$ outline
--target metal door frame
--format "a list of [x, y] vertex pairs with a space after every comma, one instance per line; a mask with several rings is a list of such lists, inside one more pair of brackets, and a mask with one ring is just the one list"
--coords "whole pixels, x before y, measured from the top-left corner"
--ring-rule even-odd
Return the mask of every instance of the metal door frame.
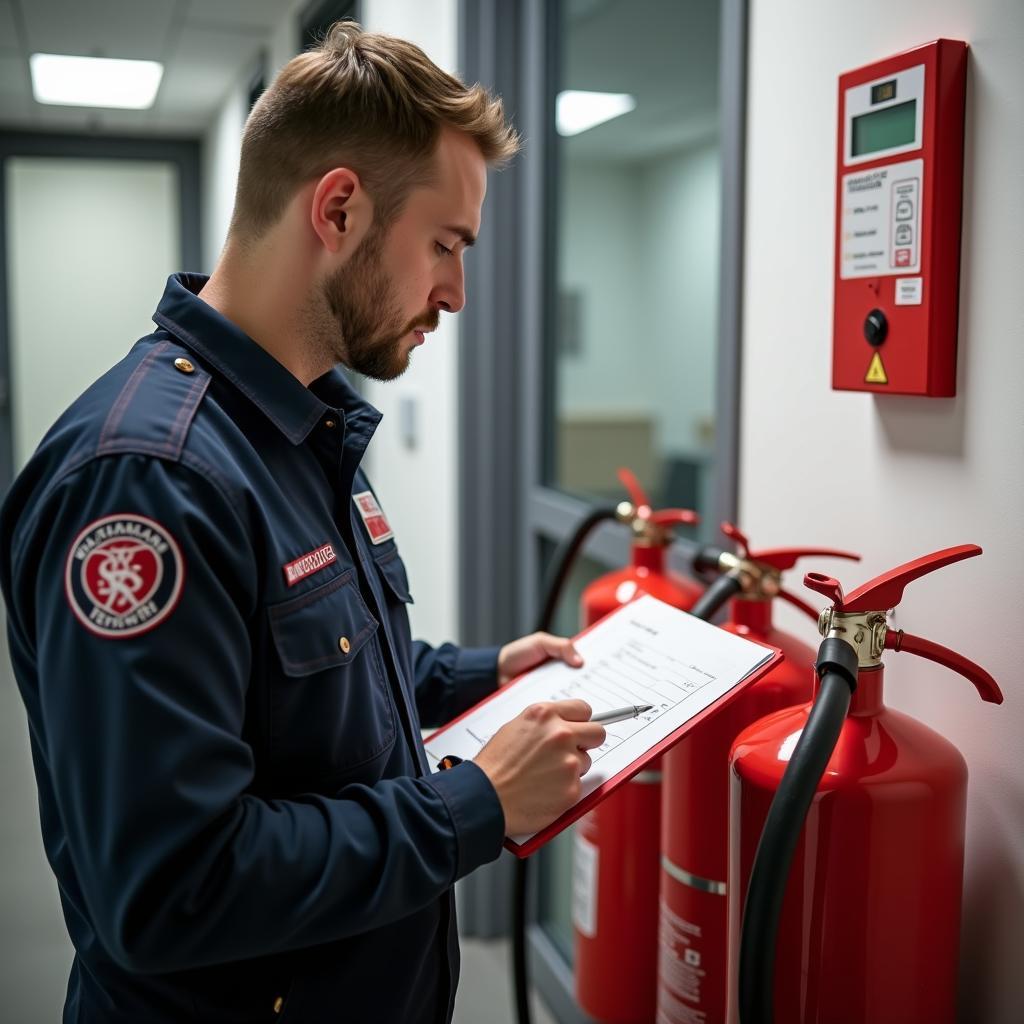
[[[200, 215], [200, 143], [196, 140], [152, 138], [124, 138], [112, 136], [32, 133], [28, 132], [0, 131], [0, 495], [7, 492], [13, 477], [12, 402], [18, 399], [10, 393], [10, 346], [11, 330], [8, 289], [7, 216], [7, 160], [16, 157], [44, 157], [113, 160], [154, 161], [169, 163], [177, 169], [179, 197], [179, 243], [182, 268], [201, 268]], [[154, 307], [159, 296], [153, 295]]]

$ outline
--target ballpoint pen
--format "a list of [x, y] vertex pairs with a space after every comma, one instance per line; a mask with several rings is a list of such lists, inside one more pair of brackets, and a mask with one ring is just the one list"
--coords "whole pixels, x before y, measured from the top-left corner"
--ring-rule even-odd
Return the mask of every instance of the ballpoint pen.
[[612, 724], [636, 717], [643, 713], [653, 709], [653, 705], [634, 705], [593, 715], [590, 721], [602, 724]]

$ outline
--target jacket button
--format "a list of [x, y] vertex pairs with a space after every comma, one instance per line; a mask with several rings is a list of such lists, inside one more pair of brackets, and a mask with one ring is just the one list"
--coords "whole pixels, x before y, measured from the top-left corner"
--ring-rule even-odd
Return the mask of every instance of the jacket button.
[[275, 1015], [280, 1014], [283, 1007], [284, 1001], [282, 996], [278, 996], [274, 1001], [273, 1006], [273, 1011]]
[[192, 362], [185, 358], [180, 358], [180, 357], [174, 360], [174, 367], [183, 373], [189, 374], [193, 373], [195, 368]]
[[346, 654], [350, 652], [351, 646], [350, 642], [347, 637], [343, 636], [339, 638], [338, 645], [341, 651]]
[[327, 428], [332, 429], [336, 427], [336, 421], [332, 419], [328, 419], [324, 421], [324, 426]]

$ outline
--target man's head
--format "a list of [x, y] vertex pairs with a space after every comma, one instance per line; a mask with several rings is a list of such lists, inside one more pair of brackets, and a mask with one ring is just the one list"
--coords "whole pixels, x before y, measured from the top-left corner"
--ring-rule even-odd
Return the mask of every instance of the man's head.
[[516, 153], [519, 139], [504, 119], [501, 103], [478, 86], [468, 87], [435, 66], [417, 46], [392, 37], [364, 33], [353, 22], [337, 23], [319, 46], [291, 60], [253, 109], [245, 128], [230, 240], [240, 251], [257, 251], [286, 225], [304, 239], [316, 271], [304, 316], [312, 340], [329, 362], [342, 361], [357, 371], [385, 380], [401, 373], [418, 338], [414, 331], [435, 329], [441, 310], [457, 311], [464, 304], [461, 255], [478, 230], [488, 165], [501, 166]]

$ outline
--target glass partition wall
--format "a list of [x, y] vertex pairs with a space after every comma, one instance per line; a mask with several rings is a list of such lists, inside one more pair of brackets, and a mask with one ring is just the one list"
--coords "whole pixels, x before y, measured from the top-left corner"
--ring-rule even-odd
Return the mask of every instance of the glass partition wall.
[[[545, 572], [553, 552], [593, 503], [622, 498], [617, 467], [632, 468], [656, 506], [687, 506], [701, 513], [702, 524], [679, 537], [672, 559], [682, 570], [695, 541], [716, 536], [720, 520], [735, 515], [746, 8], [744, 0], [468, 0], [461, 6], [463, 74], [500, 92], [526, 144], [512, 167], [491, 179], [480, 240], [467, 267], [468, 303], [463, 315], [459, 411], [462, 425], [463, 641], [493, 643], [535, 627]], [[571, 830], [533, 857], [532, 978], [562, 1021], [585, 1021], [572, 998]], [[629, 537], [621, 527], [609, 523], [598, 530], [567, 584], [554, 628], [567, 634], [579, 628], [579, 596], [588, 582], [629, 559]], [[507, 885], [495, 884], [500, 872], [464, 887], [463, 902], [486, 935], [507, 924]]]
[[[556, 92], [547, 110], [554, 127], [549, 189], [553, 190], [557, 227], [549, 267], [557, 282], [544, 343], [549, 380], [541, 434], [543, 484], [570, 496], [588, 501], [624, 498], [616, 468], [631, 467], [655, 506], [682, 506], [699, 511], [706, 536], [715, 533], [714, 493], [721, 189], [719, 134], [719, 0], [676, 3], [663, 0], [561, 0], [557, 3]], [[540, 853], [538, 921], [562, 956], [572, 964], [571, 888], [572, 833], [570, 829]], [[571, 577], [560, 611], [559, 628], [571, 632], [581, 625], [575, 612], [584, 585], [607, 569], [600, 561], [586, 560]]]
[[557, 90], [553, 104], [557, 232], [552, 266], [558, 285], [546, 344], [552, 377], [543, 443], [545, 484], [584, 499], [622, 496], [615, 469], [630, 466], [655, 504], [690, 507], [709, 517], [713, 492], [719, 255], [720, 177], [718, 84], [719, 0], [676, 3], [663, 0], [559, 0]]

